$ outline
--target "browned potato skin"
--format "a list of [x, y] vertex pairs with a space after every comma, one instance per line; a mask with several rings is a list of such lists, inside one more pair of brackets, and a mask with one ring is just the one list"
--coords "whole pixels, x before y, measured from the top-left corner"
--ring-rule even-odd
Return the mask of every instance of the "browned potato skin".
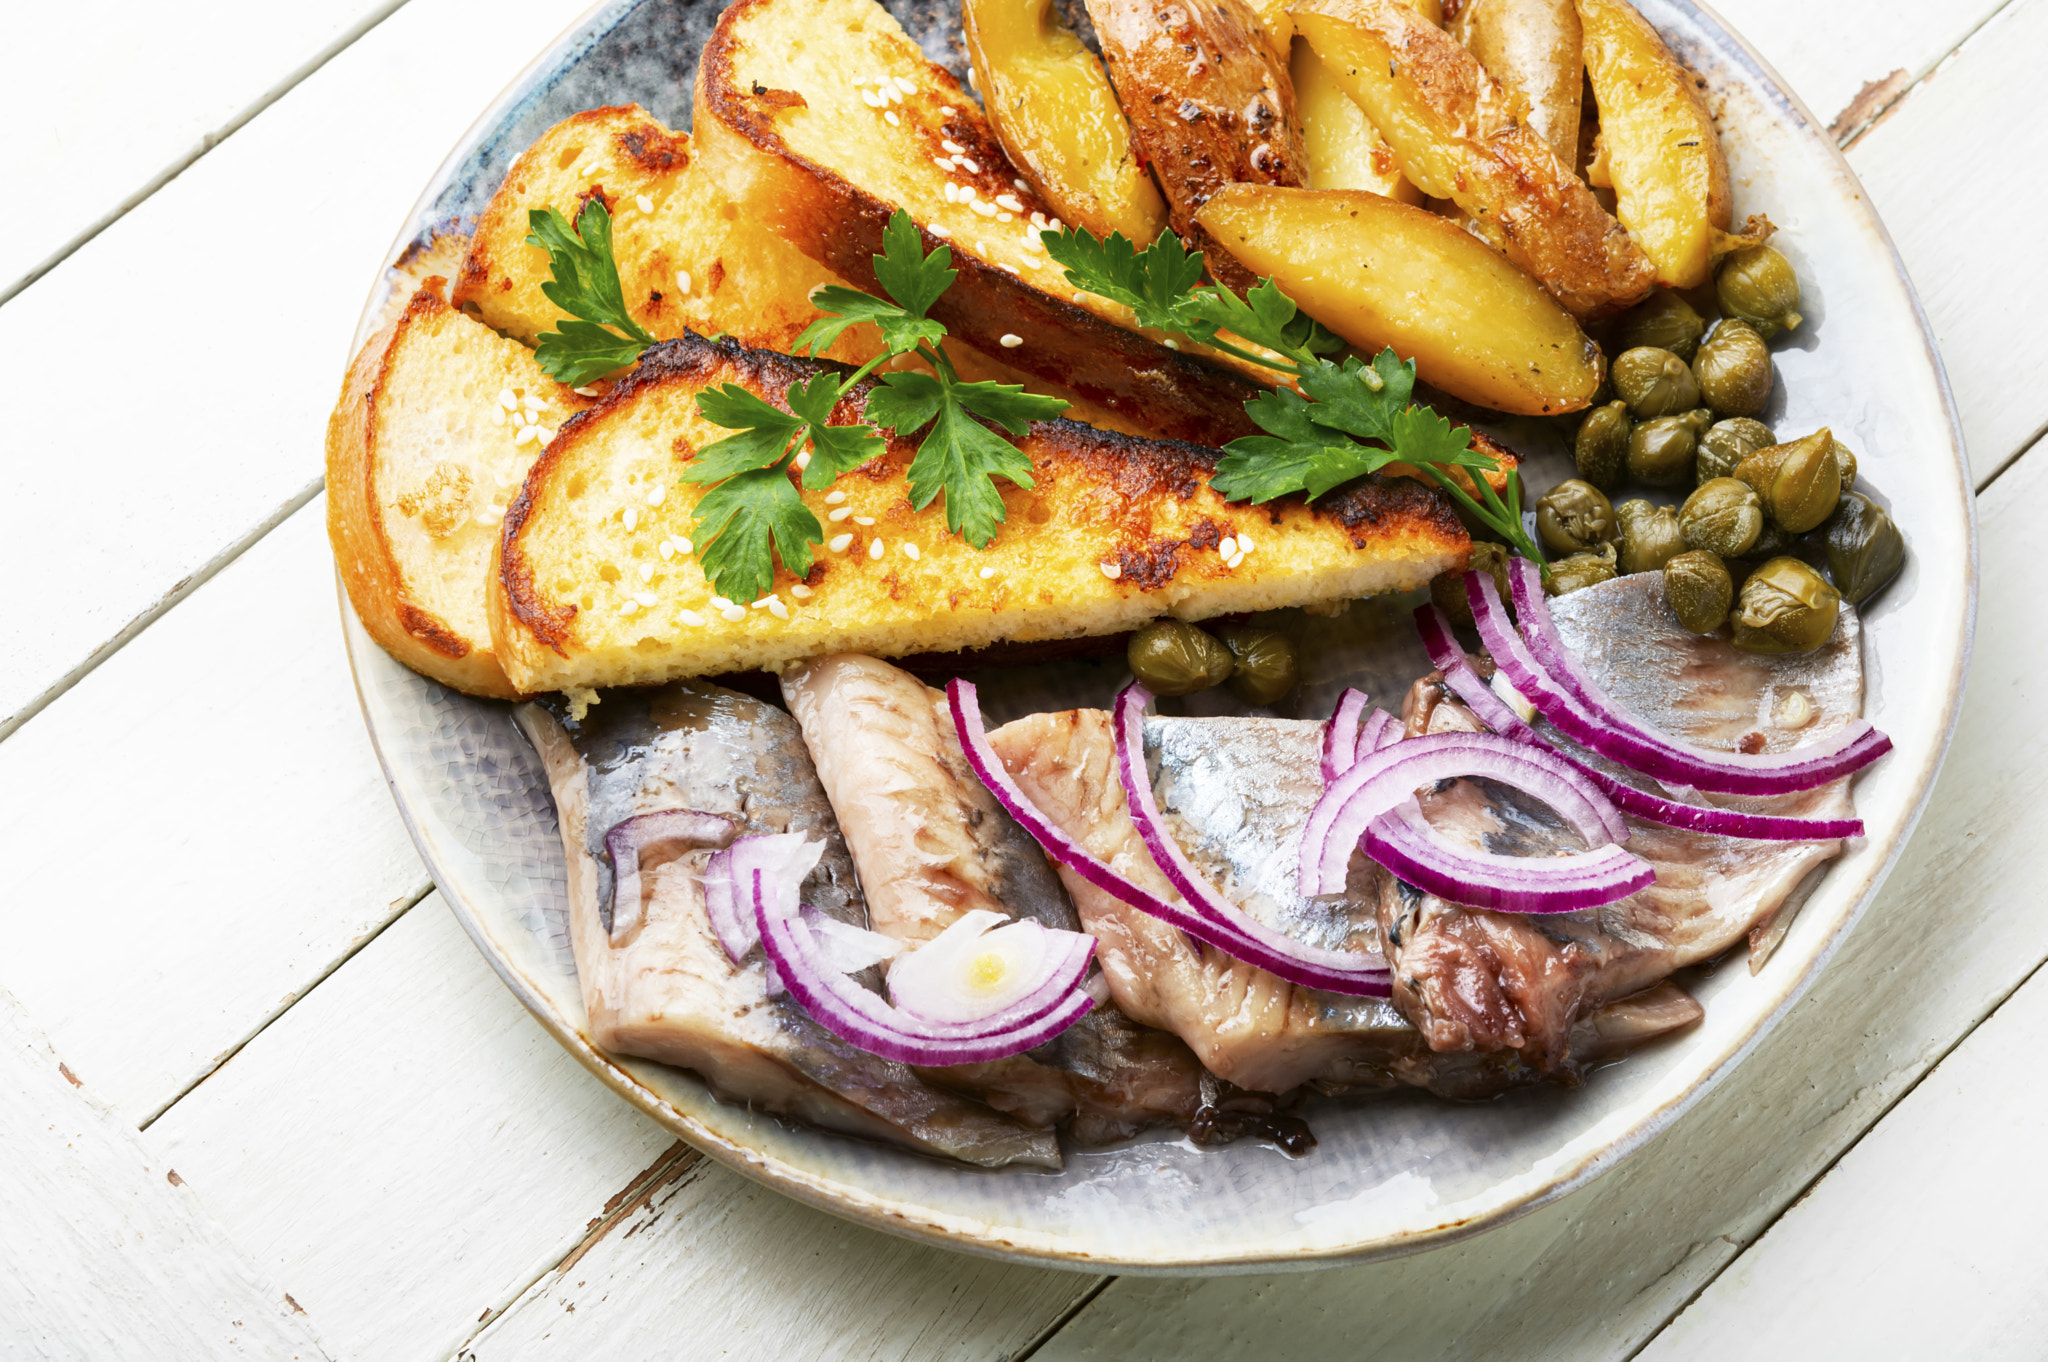
[[[1285, 64], [1267, 40], [1257, 14], [1245, 0], [1088, 0], [1087, 5], [1115, 90], [1132, 125], [1134, 139], [1166, 195], [1173, 231], [1198, 247], [1207, 247], [1195, 218], [1200, 207], [1223, 186], [1237, 182], [1300, 185], [1306, 166], [1292, 84]], [[1221, 250], [1206, 250], [1212, 274], [1225, 284], [1241, 289], [1254, 284]]]
[[1452, 200], [1471, 217], [1478, 231], [1536, 279], [1576, 318], [1598, 318], [1624, 309], [1648, 294], [1656, 274], [1647, 256], [1544, 140], [1519, 117], [1522, 102], [1494, 81], [1465, 47], [1397, 0], [1296, 0], [1290, 7], [1298, 27], [1385, 136], [1407, 176], [1428, 196]]
[[1450, 220], [1362, 189], [1321, 191], [1237, 184], [1218, 192], [1200, 211], [1201, 224], [1254, 274], [1269, 275], [1304, 310], [1367, 354], [1388, 346], [1417, 364], [1418, 377], [1447, 394], [1496, 410], [1533, 416], [1584, 409], [1601, 383], [1600, 354], [1565, 310], [1524, 273]]
[[1449, 30], [1475, 56], [1496, 82], [1527, 97], [1530, 122], [1565, 166], [1575, 165], [1584, 87], [1582, 26], [1573, 0], [1466, 0]]

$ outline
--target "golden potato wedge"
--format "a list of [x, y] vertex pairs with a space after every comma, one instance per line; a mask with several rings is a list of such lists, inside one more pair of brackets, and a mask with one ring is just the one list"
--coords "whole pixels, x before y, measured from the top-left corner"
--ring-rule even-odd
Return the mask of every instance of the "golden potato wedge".
[[1647, 256], [1524, 119], [1525, 104], [1493, 80], [1467, 49], [1398, 0], [1296, 0], [1290, 8], [1298, 28], [1390, 144], [1404, 173], [1425, 195], [1455, 201], [1487, 239], [1535, 277], [1575, 316], [1588, 319], [1618, 312], [1647, 294], [1656, 274]]
[[1099, 61], [1061, 21], [1049, 0], [962, 0], [963, 26], [977, 84], [1000, 143], [1064, 221], [1104, 238], [1119, 231], [1140, 246], [1149, 244], [1166, 225], [1165, 203], [1134, 152], [1130, 128]]
[[1294, 36], [1293, 22], [1286, 9], [1287, 0], [1247, 0], [1248, 5], [1257, 19], [1270, 47], [1277, 56], [1288, 52]]
[[1566, 167], [1576, 165], [1584, 85], [1581, 24], [1573, 0], [1467, 0], [1448, 30], [1477, 58], [1494, 81], [1527, 97], [1529, 121]]
[[1396, 157], [1357, 103], [1340, 86], [1306, 40], [1294, 40], [1289, 72], [1295, 87], [1306, 155], [1305, 186], [1312, 189], [1364, 189], [1420, 206], [1422, 194], [1401, 172]]
[[1716, 234], [1729, 228], [1732, 218], [1732, 195], [1726, 158], [1710, 113], [1690, 72], [1674, 57], [1653, 28], [1624, 0], [1576, 0], [1584, 34], [1584, 61], [1599, 111], [1604, 168], [1616, 195], [1617, 214], [1656, 267], [1656, 283], [1679, 289], [1702, 285], [1710, 278]]
[[1373, 193], [1239, 185], [1217, 192], [1198, 214], [1203, 227], [1252, 273], [1271, 276], [1300, 307], [1360, 349], [1371, 353], [1388, 346], [1416, 362], [1420, 379], [1463, 400], [1505, 412], [1533, 415], [1565, 413], [1587, 407], [1600, 383], [1600, 354], [1565, 310], [1522, 271], [1449, 220]]
[[[1203, 247], [1195, 212], [1222, 186], [1236, 182], [1300, 185], [1304, 162], [1292, 84], [1284, 64], [1268, 44], [1258, 17], [1244, 0], [1086, 0], [1119, 101], [1130, 118], [1135, 140], [1166, 196], [1171, 224], [1178, 235]], [[1211, 270], [1221, 282], [1243, 289], [1255, 281], [1236, 276], [1227, 253], [1209, 250]]]

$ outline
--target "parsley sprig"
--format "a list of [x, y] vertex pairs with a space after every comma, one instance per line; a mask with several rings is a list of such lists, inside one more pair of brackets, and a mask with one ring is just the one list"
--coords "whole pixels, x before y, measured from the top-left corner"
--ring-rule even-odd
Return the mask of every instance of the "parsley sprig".
[[[1543, 565], [1545, 557], [1522, 524], [1520, 477], [1510, 469], [1500, 494], [1483, 474], [1498, 470], [1496, 459], [1472, 447], [1472, 432], [1412, 400], [1416, 368], [1385, 348], [1368, 363], [1355, 356], [1332, 358], [1347, 347], [1342, 339], [1302, 312], [1269, 277], [1241, 297], [1224, 287], [1201, 284], [1203, 260], [1169, 231], [1141, 252], [1119, 232], [1104, 242], [1083, 230], [1069, 228], [1040, 237], [1046, 251], [1075, 286], [1129, 306], [1141, 324], [1293, 376], [1301, 392], [1281, 387], [1247, 402], [1246, 411], [1264, 433], [1227, 444], [1212, 484], [1226, 500], [1260, 503], [1297, 492], [1315, 500], [1341, 484], [1399, 463], [1414, 466], [1439, 484], [1477, 521], [1497, 533], [1521, 555]], [[1226, 331], [1272, 353], [1255, 353], [1221, 337]], [[1466, 477], [1483, 500], [1475, 500], [1452, 469], [1474, 470]]]
[[577, 388], [632, 364], [655, 338], [634, 321], [627, 309], [612, 247], [609, 212], [595, 194], [584, 205], [574, 226], [554, 208], [530, 210], [527, 244], [541, 247], [548, 252], [552, 279], [542, 285], [543, 295], [571, 316], [537, 338], [536, 359], [545, 373], [565, 385]]

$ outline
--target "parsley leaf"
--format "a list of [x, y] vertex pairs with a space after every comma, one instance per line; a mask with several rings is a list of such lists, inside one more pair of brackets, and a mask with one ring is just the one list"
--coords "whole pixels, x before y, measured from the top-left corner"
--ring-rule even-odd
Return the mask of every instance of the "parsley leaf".
[[701, 567], [719, 594], [739, 604], [748, 604], [767, 594], [773, 585], [774, 569], [770, 543], [788, 570], [800, 577], [808, 574], [812, 564], [810, 544], [821, 541], [824, 530], [780, 467], [755, 469], [732, 476], [706, 492], [697, 507], [697, 528], [710, 541], [699, 553]]
[[1176, 235], [1168, 230], [1141, 252], [1119, 231], [1103, 242], [1084, 230], [1064, 227], [1059, 233], [1041, 233], [1040, 240], [1048, 256], [1066, 268], [1066, 279], [1077, 287], [1131, 307], [1140, 326], [1170, 330], [1204, 342], [1213, 336], [1215, 326], [1202, 318], [1190, 293], [1200, 281], [1204, 262], [1201, 254], [1188, 251]]
[[941, 246], [927, 256], [922, 252], [920, 235], [908, 214], [899, 209], [884, 231], [884, 252], [872, 258], [877, 279], [890, 296], [887, 300], [841, 285], [826, 285], [814, 291], [810, 301], [828, 315], [810, 324], [798, 337], [792, 349], [797, 353], [817, 354], [834, 344], [849, 327], [866, 321], [879, 327], [889, 356], [915, 351], [921, 344], [935, 345], [947, 335], [944, 325], [925, 318], [925, 313], [958, 276], [950, 267], [951, 251]]
[[538, 336], [535, 356], [543, 371], [564, 385], [581, 386], [631, 364], [655, 338], [633, 320], [626, 306], [612, 247], [609, 214], [601, 200], [593, 195], [584, 205], [575, 226], [553, 208], [530, 210], [528, 243], [548, 251], [551, 279], [542, 285], [543, 295], [571, 316], [555, 330]]
[[908, 470], [912, 507], [923, 511], [943, 490], [948, 530], [962, 535], [978, 550], [992, 541], [1006, 514], [993, 478], [1000, 476], [1025, 489], [1034, 486], [1029, 458], [1020, 449], [974, 419], [960, 402], [943, 403]]

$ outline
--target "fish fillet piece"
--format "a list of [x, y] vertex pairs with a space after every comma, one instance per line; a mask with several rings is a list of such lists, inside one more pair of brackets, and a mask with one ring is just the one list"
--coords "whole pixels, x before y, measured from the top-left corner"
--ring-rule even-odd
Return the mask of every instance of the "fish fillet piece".
[[594, 1044], [605, 1050], [659, 1060], [700, 1073], [717, 1096], [842, 1131], [984, 1166], [1062, 1166], [1054, 1138], [926, 1081], [914, 1069], [876, 1057], [833, 1036], [789, 998], [770, 999], [759, 947], [739, 966], [730, 961], [706, 918], [702, 882], [709, 851], [643, 858], [643, 923], [614, 943], [607, 920], [612, 878], [602, 850], [605, 832], [635, 814], [682, 808], [734, 817], [743, 833], [802, 832], [827, 844], [819, 864], [802, 885], [802, 900], [837, 920], [865, 927], [866, 914], [851, 861], [794, 721], [770, 705], [721, 687], [686, 682], [651, 691], [611, 691], [578, 720], [555, 701], [520, 705], [514, 715], [543, 758], [558, 810], [568, 868], [572, 944]]
[[[1395, 1001], [1437, 1051], [1514, 1050], [1544, 1072], [1570, 1067], [1573, 1026], [1584, 1013], [1721, 953], [1770, 916], [1842, 847], [1841, 841], [1761, 842], [1667, 828], [1629, 817], [1629, 850], [1652, 864], [1658, 882], [1624, 900], [1576, 914], [1507, 915], [1451, 904], [1381, 872], [1379, 923], [1395, 978]], [[1848, 607], [1832, 641], [1812, 654], [1778, 660], [1742, 653], [1724, 639], [1689, 634], [1668, 613], [1658, 574], [1638, 574], [1583, 590], [1553, 604], [1552, 614], [1565, 641], [1596, 681], [1633, 714], [1675, 737], [1712, 749], [1778, 752], [1821, 737], [1862, 714], [1860, 626]], [[1420, 798], [1426, 816], [1445, 836], [1496, 853], [1537, 855], [1585, 847], [1543, 804], [1485, 781], [1456, 781]], [[1848, 780], [1770, 799], [1711, 797], [1726, 806], [1814, 819], [1853, 814]], [[1404, 705], [1406, 735], [1480, 726], [1432, 675], [1417, 683]], [[1626, 778], [1641, 779], [1581, 750], [1539, 721], [1547, 739]]]
[[[968, 766], [943, 694], [888, 662], [856, 654], [840, 654], [807, 662], [782, 673], [783, 695], [806, 740], [865, 891], [873, 929], [914, 946], [934, 938], [971, 910], [989, 910], [1063, 930], [1080, 931], [1080, 919], [1035, 840], [1011, 819]], [[1122, 1138], [1155, 1123], [1191, 1120], [1201, 1104], [1199, 1063], [1174, 1036], [1135, 1025], [1112, 1005], [1100, 1005], [1057, 1038], [1025, 1054], [979, 1064], [920, 1070], [933, 1081], [969, 1092], [1033, 1125], [1072, 1121], [1076, 1139], [1089, 1144]]]

